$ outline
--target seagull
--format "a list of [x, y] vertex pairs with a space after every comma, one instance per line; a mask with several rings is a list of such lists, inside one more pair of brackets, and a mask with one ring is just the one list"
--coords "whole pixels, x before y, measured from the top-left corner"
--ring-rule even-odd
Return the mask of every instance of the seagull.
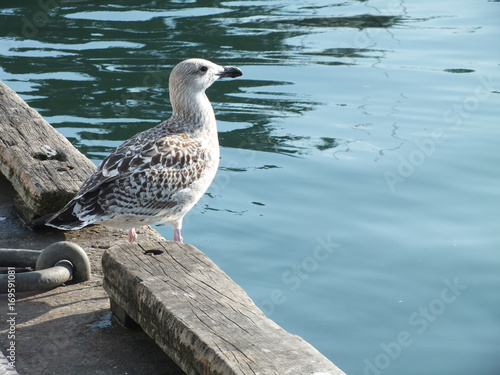
[[136, 227], [161, 223], [167, 223], [174, 228], [174, 241], [183, 242], [181, 234], [183, 217], [201, 198], [211, 183], [218, 169], [220, 153], [215, 115], [211, 104], [204, 91], [217, 80], [228, 77], [233, 78], [242, 76], [242, 71], [238, 67], [220, 66], [207, 60], [195, 58], [182, 61], [173, 68], [169, 78], [169, 89], [172, 112], [171, 117], [155, 127], [140, 133], [126, 141], [102, 161], [92, 175], [84, 182], [76, 196], [61, 210], [45, 219], [45, 225], [64, 230], [77, 230], [92, 224], [101, 224], [105, 226], [128, 230], [128, 239], [130, 243], [137, 242]]

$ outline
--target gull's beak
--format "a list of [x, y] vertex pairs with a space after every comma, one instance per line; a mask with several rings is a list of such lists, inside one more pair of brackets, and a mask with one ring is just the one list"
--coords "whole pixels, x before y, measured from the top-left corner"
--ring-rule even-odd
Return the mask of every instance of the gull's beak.
[[235, 78], [243, 75], [242, 71], [238, 68], [236, 67], [224, 66], [222, 71], [216, 74], [220, 77], [218, 78]]

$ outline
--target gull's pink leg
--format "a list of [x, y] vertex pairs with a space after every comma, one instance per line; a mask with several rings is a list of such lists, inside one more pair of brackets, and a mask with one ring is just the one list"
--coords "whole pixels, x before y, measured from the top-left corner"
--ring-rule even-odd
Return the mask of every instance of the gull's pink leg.
[[135, 228], [133, 228], [129, 230], [128, 235], [129, 242], [132, 243], [136, 242], [138, 237], [136, 233]]
[[179, 229], [174, 229], [174, 241], [181, 242], [182, 244], [183, 240], [183, 239], [181, 235], [181, 230]]

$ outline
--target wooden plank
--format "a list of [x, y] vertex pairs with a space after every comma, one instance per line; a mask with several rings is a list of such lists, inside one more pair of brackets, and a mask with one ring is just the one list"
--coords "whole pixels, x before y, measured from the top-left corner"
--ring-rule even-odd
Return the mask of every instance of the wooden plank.
[[[104, 287], [120, 314], [126, 313], [188, 374], [323, 374], [343, 374], [343, 372], [302, 338], [288, 333], [264, 315], [241, 288], [236, 284], [207, 257], [193, 246], [168, 241], [134, 244], [119, 244], [106, 251], [103, 256]], [[155, 252], [159, 255], [146, 255], [145, 252]]]
[[61, 208], [75, 195], [86, 178], [95, 170], [95, 165], [76, 149], [66, 138], [56, 131], [35, 110], [30, 107], [12, 90], [0, 81], [0, 170], [10, 181], [27, 208], [29, 220], [33, 214], [42, 215], [57, 211]]

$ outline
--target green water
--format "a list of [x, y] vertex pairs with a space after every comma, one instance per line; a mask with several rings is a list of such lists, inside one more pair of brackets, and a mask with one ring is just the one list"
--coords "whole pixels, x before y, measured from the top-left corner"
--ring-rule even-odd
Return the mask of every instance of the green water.
[[[0, 12], [0, 77], [96, 164], [127, 138], [162, 121], [170, 115], [167, 84], [169, 71], [177, 62], [194, 56], [242, 68], [244, 77], [216, 83], [208, 92], [218, 119], [221, 148], [220, 172], [205, 196], [184, 220], [183, 239], [201, 249], [238, 283], [267, 315], [286, 329], [305, 338], [348, 374], [500, 374], [500, 228], [499, 121], [500, 87], [499, 2], [480, 0], [458, 1], [257, 1], [132, 1], [100, 4], [45, 0], [29, 3], [3, 1]], [[161, 225], [157, 229], [170, 240], [172, 229]]]

